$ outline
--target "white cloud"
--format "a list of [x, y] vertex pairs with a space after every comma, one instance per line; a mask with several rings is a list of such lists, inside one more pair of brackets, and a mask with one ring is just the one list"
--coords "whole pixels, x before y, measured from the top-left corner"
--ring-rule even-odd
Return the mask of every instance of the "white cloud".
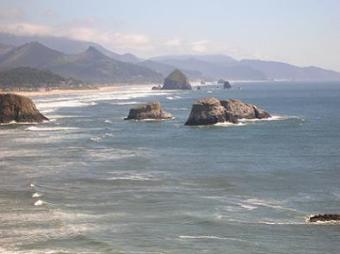
[[172, 39], [165, 42], [166, 47], [167, 46], [174, 47], [178, 47], [182, 45], [182, 40], [181, 40], [177, 38], [173, 39]]
[[208, 40], [202, 40], [200, 41], [196, 41], [191, 43], [192, 49], [192, 51], [199, 53], [204, 53], [211, 47], [208, 47], [210, 43]]

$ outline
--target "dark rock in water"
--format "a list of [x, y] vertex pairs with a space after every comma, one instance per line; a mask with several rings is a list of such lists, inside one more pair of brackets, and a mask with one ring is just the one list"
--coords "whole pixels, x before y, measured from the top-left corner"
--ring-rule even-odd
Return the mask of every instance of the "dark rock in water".
[[207, 125], [226, 122], [234, 123], [238, 123], [238, 119], [258, 119], [269, 118], [270, 114], [261, 109], [257, 108], [255, 105], [244, 103], [238, 100], [219, 100], [213, 97], [208, 98], [204, 98], [195, 102], [192, 107], [192, 109], [188, 119], [185, 125]]
[[336, 222], [334, 221], [340, 222], [340, 214], [316, 214], [318, 215], [313, 215], [309, 216], [306, 220], [306, 222], [310, 223], [325, 222]]
[[13, 121], [18, 122], [41, 122], [48, 119], [39, 112], [31, 99], [27, 97], [14, 94], [0, 94], [0, 123], [9, 123]]
[[220, 79], [216, 82], [219, 84], [224, 84], [225, 80], [221, 79]]
[[145, 120], [149, 119], [156, 120], [162, 120], [173, 119], [174, 117], [169, 113], [163, 110], [159, 102], [153, 102], [130, 109], [128, 117], [124, 119], [127, 120]]
[[154, 86], [153, 85], [152, 90], [161, 90], [163, 88], [159, 85], [158, 86]]
[[262, 109], [261, 109], [254, 105], [245, 103], [239, 100], [231, 99], [227, 100], [223, 100], [222, 99], [221, 104], [225, 107], [226, 111], [233, 115], [238, 119], [263, 119], [271, 117], [271, 115]]
[[192, 88], [187, 78], [180, 70], [176, 69], [165, 79], [162, 89], [167, 90], [192, 90]]
[[229, 89], [232, 88], [231, 83], [230, 85], [229, 81], [225, 81], [223, 84], [223, 88], [225, 89]]
[[219, 122], [225, 122], [225, 109], [221, 104], [219, 100], [213, 97], [209, 97], [211, 98], [204, 98], [197, 101], [193, 104], [191, 112], [189, 117], [186, 123], [184, 124], [189, 125], [206, 125], [215, 124]]

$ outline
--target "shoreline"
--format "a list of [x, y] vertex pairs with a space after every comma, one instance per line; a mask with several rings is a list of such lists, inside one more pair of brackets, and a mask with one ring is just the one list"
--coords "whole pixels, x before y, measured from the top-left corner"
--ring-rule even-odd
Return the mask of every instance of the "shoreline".
[[[62, 95], [83, 94], [87, 94], [95, 92], [95, 93], [100, 92], [111, 92], [123, 90], [125, 88], [132, 88], [149, 86], [149, 85], [142, 84], [144, 85], [134, 84], [128, 84], [124, 85], [120, 84], [111, 84], [113, 85], [93, 86], [93, 88], [75, 89], [57, 89], [59, 88], [43, 91], [1, 91], [0, 89], [0, 94], [5, 94], [9, 93], [12, 94], [16, 94], [29, 97], [47, 96]], [[150, 90], [152, 86], [152, 84], [151, 83], [150, 85]]]

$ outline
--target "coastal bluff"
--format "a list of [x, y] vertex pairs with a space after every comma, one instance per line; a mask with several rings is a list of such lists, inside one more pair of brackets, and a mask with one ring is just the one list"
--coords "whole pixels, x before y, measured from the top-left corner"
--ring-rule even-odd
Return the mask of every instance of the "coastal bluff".
[[240, 119], [261, 119], [270, 118], [271, 116], [269, 113], [261, 109], [254, 105], [242, 102], [242, 101], [233, 99], [225, 100], [220, 100], [216, 98], [212, 97], [203, 98], [193, 103], [191, 112], [185, 124], [190, 126], [199, 125], [210, 125], [218, 123], [230, 122], [235, 124], [239, 122]]
[[0, 124], [4, 124], [14, 122], [20, 123], [21, 122], [33, 123], [35, 122], [39, 123], [48, 120], [45, 116], [40, 113], [31, 99], [27, 97], [14, 94], [0, 94]]
[[130, 110], [128, 116], [123, 120], [165, 120], [174, 119], [173, 115], [163, 110], [161, 106], [160, 102], [152, 102], [132, 108]]

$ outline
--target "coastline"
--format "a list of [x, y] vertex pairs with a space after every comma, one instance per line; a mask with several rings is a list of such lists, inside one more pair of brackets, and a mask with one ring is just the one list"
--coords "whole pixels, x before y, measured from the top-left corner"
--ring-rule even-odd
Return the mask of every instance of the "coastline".
[[62, 95], [83, 94], [90, 94], [94, 92], [110, 92], [119, 91], [128, 88], [134, 88], [150, 86], [150, 90], [153, 84], [113, 84], [111, 85], [103, 85], [93, 86], [93, 88], [75, 89], [57, 89], [59, 88], [49, 90], [31, 91], [1, 91], [0, 89], [0, 94], [11, 93], [29, 97], [48, 96]]

